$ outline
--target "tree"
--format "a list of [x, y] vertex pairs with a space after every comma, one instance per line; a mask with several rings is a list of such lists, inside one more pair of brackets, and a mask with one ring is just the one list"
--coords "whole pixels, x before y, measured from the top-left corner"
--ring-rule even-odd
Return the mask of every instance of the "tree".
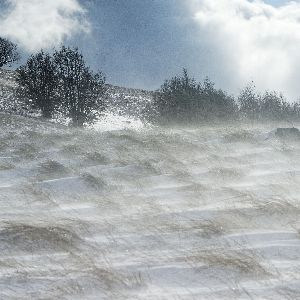
[[41, 109], [42, 116], [46, 118], [51, 118], [55, 108], [57, 104], [57, 90], [58, 84], [56, 68], [52, 58], [49, 53], [45, 53], [41, 50], [38, 54], [30, 56], [25, 65], [17, 69], [17, 76], [16, 80], [19, 85], [18, 94], [28, 100], [32, 106]]
[[105, 78], [102, 73], [93, 73], [86, 65], [82, 54], [78, 50], [77, 48], [73, 49], [63, 46], [60, 50], [54, 52], [54, 62], [56, 67], [59, 84], [59, 95], [63, 102], [63, 106], [67, 114], [72, 120], [73, 126], [83, 126], [84, 124], [93, 122], [104, 108], [102, 97], [105, 91]]
[[20, 56], [17, 50], [17, 45], [13, 43], [7, 39], [3, 38], [0, 37], [0, 68], [8, 64], [8, 65], [13, 63], [19, 60], [20, 58]]
[[230, 96], [225, 92], [220, 89], [216, 89], [214, 83], [207, 77], [204, 81], [200, 86], [201, 95], [199, 101], [197, 101], [201, 103], [200, 109], [201, 113], [201, 118], [206, 120], [219, 119], [228, 119], [235, 116], [238, 110], [237, 104], [236, 103], [234, 97]]
[[255, 87], [252, 83], [246, 87], [246, 88], [242, 90], [238, 98], [238, 100], [240, 107], [240, 111], [244, 117], [251, 119], [259, 119], [261, 116], [261, 98], [255, 91]]
[[159, 121], [166, 122], [185, 122], [183, 123], [200, 122], [215, 119], [222, 119], [231, 117], [237, 112], [237, 106], [233, 97], [228, 96], [224, 91], [215, 89], [213, 81], [212, 83], [207, 77], [203, 83], [197, 83], [195, 79], [189, 76], [187, 70], [183, 68], [183, 74], [180, 76], [176, 76], [164, 82], [159, 91], [157, 91], [155, 98], [155, 103], [158, 114]]
[[268, 91], [263, 94], [257, 93], [253, 84], [250, 84], [241, 92], [238, 98], [239, 106], [239, 112], [241, 113], [242, 117], [246, 117], [250, 120], [269, 120], [284, 121], [289, 122], [293, 120], [299, 120], [300, 112], [300, 106], [299, 102], [289, 102], [284, 98], [282, 94]]
[[287, 119], [288, 110], [290, 110], [290, 104], [286, 102], [282, 95], [278, 94], [275, 92], [265, 92], [265, 93], [262, 98], [261, 105], [261, 115], [265, 118], [263, 119], [276, 120], [285, 120], [286, 117]]
[[183, 74], [180, 76], [175, 76], [170, 79], [165, 81], [161, 87], [156, 93], [155, 98], [155, 102], [156, 108], [159, 114], [159, 118], [166, 122], [180, 121], [184, 121], [188, 118], [187, 114], [190, 113], [190, 118], [192, 112], [196, 111], [192, 109], [196, 106], [197, 97], [199, 94], [199, 86], [196, 82], [194, 78], [190, 77], [186, 69], [183, 69]]

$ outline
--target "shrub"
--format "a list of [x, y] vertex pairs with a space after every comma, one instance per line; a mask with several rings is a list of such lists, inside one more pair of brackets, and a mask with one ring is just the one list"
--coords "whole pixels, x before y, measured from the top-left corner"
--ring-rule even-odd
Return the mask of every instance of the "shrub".
[[239, 108], [240, 115], [245, 118], [252, 120], [263, 120], [286, 121], [299, 120], [300, 114], [300, 104], [296, 102], [297, 103], [289, 103], [282, 95], [275, 92], [266, 92], [262, 95], [256, 93], [254, 85], [248, 85], [240, 94], [238, 98]]
[[217, 90], [212, 82], [207, 77], [203, 83], [197, 83], [195, 79], [189, 76], [187, 70], [184, 68], [182, 76], [176, 76], [166, 81], [156, 93], [154, 101], [160, 122], [194, 122], [224, 118], [230, 118], [237, 112], [237, 106], [233, 97], [231, 97], [221, 90]]

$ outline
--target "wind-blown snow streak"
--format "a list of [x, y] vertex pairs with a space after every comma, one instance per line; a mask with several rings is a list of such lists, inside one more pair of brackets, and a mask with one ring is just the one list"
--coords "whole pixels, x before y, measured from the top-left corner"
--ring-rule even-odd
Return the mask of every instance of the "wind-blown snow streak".
[[229, 126], [182, 129], [148, 129], [111, 131], [75, 130], [31, 119], [0, 114], [0, 299], [210, 299], [295, 299], [300, 292], [299, 276], [300, 256], [300, 208], [299, 199], [300, 141], [280, 141], [268, 133], [274, 126]]

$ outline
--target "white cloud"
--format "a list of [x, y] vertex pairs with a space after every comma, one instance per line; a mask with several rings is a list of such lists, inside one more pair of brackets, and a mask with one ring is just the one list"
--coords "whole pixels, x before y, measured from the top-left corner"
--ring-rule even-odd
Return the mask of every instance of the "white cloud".
[[219, 70], [224, 78], [230, 78], [232, 87], [241, 86], [253, 79], [257, 86], [261, 90], [267, 89], [279, 90], [294, 98], [300, 96], [300, 2], [289, 2], [279, 7], [275, 7], [260, 0], [253, 1], [245, 0], [191, 0], [189, 4], [200, 30], [201, 36], [209, 46], [214, 58], [221, 63]]
[[89, 32], [89, 24], [84, 18], [85, 12], [77, 0], [7, 0], [9, 8], [6, 14], [0, 18], [0, 31], [2, 36], [5, 36], [19, 43], [22, 47], [28, 51], [35, 51], [44, 48], [48, 48], [62, 43], [64, 39], [69, 37], [78, 32]]

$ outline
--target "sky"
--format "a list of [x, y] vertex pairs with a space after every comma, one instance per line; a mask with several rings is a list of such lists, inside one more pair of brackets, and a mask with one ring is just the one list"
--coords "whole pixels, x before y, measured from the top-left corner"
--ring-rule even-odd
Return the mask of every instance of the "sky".
[[235, 95], [246, 85], [253, 81], [259, 91], [274, 90], [284, 93], [291, 100], [297, 100], [300, 96], [299, 82], [300, 76], [300, 1], [266, 0], [104, 0], [0, 0], [0, 33], [18, 44], [24, 57], [41, 49], [51, 49], [62, 44], [79, 47], [94, 70], [101, 70], [106, 74], [108, 82], [116, 85], [148, 89], [158, 89], [164, 80], [181, 72], [182, 68], [187, 68], [192, 76], [201, 81], [207, 76], [219, 87]]

